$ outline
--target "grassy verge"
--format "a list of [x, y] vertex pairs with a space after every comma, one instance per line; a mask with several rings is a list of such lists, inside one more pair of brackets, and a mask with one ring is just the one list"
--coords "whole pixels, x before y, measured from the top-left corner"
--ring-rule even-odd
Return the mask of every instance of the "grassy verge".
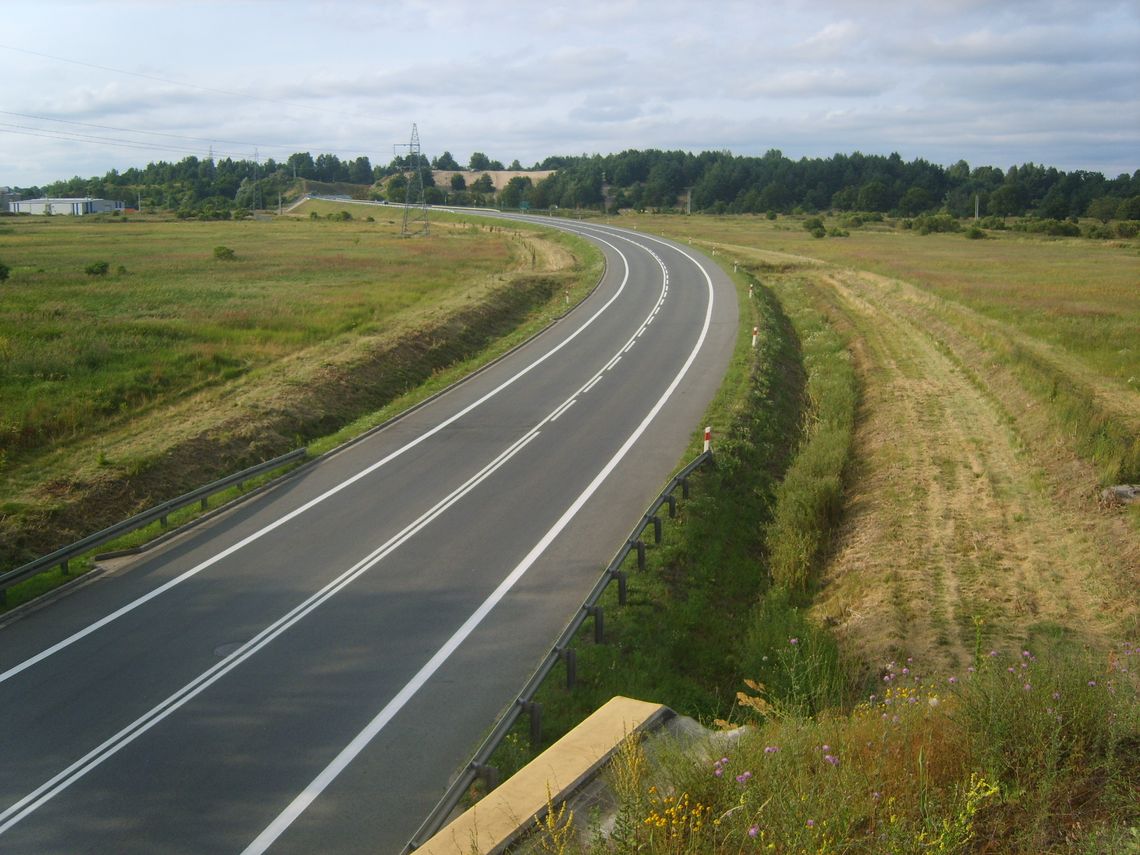
[[895, 663], [884, 673], [882, 687], [848, 712], [803, 716], [755, 695], [739, 718], [750, 726], [715, 744], [675, 742], [654, 748], [653, 763], [637, 741], [625, 745], [607, 776], [619, 801], [611, 832], [576, 836], [562, 831], [574, 817], [564, 813], [559, 826], [536, 835], [528, 851], [611, 853], [949, 853], [982, 852], [1053, 853], [1134, 853], [1140, 850], [1140, 768], [1134, 761], [1140, 738], [1140, 710], [1135, 679], [1140, 649], [1122, 645], [1110, 661], [1065, 657], [1046, 665], [1027, 651], [1009, 658], [983, 652], [966, 673], [951, 677], [923, 674], [920, 663]]
[[[334, 303], [315, 315], [307, 334], [324, 342], [275, 355], [264, 364], [244, 366], [242, 375], [199, 386], [170, 385], [167, 402], [157, 398], [138, 409], [127, 402], [97, 437], [58, 437], [42, 450], [25, 449], [8, 461], [0, 501], [1, 569], [7, 569], [243, 466], [308, 443], [313, 454], [322, 453], [402, 411], [521, 342], [584, 297], [601, 277], [602, 256], [573, 236], [463, 221], [439, 223], [431, 241], [394, 241], [397, 259], [386, 254], [384, 225], [360, 220], [300, 220], [276, 224], [144, 223], [136, 245], [123, 242], [122, 254], [140, 253], [148, 235], [185, 242], [191, 248], [217, 241], [220, 227], [265, 227], [270, 253], [276, 240], [308, 247], [301, 254], [368, 243], [359, 263], [386, 265], [403, 259], [408, 272], [357, 286], [364, 293], [400, 291], [405, 280], [427, 281], [425, 288], [406, 286], [404, 298], [381, 294], [376, 300], [412, 302], [394, 313], [358, 326], [350, 305], [337, 322], [335, 294], [350, 280], [373, 275], [348, 258], [323, 258], [328, 277], [294, 295], [295, 278], [274, 279], [276, 268], [249, 267], [237, 277], [227, 261], [219, 274], [224, 280], [191, 284], [202, 259], [186, 261], [188, 270], [178, 270], [168, 309], [175, 316], [179, 286], [193, 302], [218, 288], [249, 303], [251, 312], [271, 314], [291, 300], [288, 316], [304, 324], [311, 301]], [[105, 319], [108, 330], [139, 323], [137, 299], [145, 303], [149, 285], [164, 270], [146, 270], [140, 254], [132, 264], [139, 281], [88, 285], [78, 312], [91, 311], [105, 299], [124, 310]], [[263, 326], [262, 314], [252, 314], [231, 343], [237, 354], [252, 335], [273, 338], [280, 324]], [[447, 257], [484, 244], [504, 250], [490, 262], [474, 252], [474, 264], [447, 270]], [[12, 591], [12, 604], [71, 577], [49, 574]], [[130, 228], [134, 223], [102, 223], [91, 235]], [[444, 266], [418, 257], [439, 249]], [[189, 230], [190, 237], [169, 238], [169, 229]], [[144, 349], [122, 359], [149, 359]], [[319, 269], [304, 268], [299, 275], [318, 277]], [[45, 232], [60, 239], [58, 223]], [[470, 279], [455, 287], [457, 273]], [[177, 353], [161, 357], [185, 362]], [[27, 281], [13, 286], [27, 292]], [[91, 564], [80, 560], [78, 572]]]
[[[835, 557], [830, 541], [855, 428], [858, 377], [837, 327], [866, 319], [841, 313], [822, 276], [807, 276], [793, 267], [763, 274], [797, 336], [805, 377], [805, 415], [796, 454], [773, 492], [770, 521], [755, 520], [751, 506], [725, 530], [705, 529], [703, 535], [728, 542], [700, 544], [716, 564], [716, 576], [691, 576], [706, 583], [733, 577], [732, 558], [754, 552], [748, 566], [760, 581], [758, 605], [744, 617], [737, 605], [647, 575], [630, 577], [630, 608], [607, 604], [607, 652], [578, 672], [599, 702], [618, 692], [661, 701], [699, 718], [748, 727], [719, 740], [655, 744], [651, 759], [637, 743], [629, 743], [607, 776], [618, 801], [616, 816], [603, 827], [587, 817], [581, 836], [565, 833], [566, 813], [530, 842], [540, 851], [676, 853], [986, 852], [1065, 853], [1140, 852], [1140, 767], [1133, 761], [1140, 744], [1140, 706], [1137, 678], [1140, 650], [1127, 643], [1091, 653], [1066, 632], [1032, 632], [1023, 647], [988, 650], [989, 623], [975, 619], [973, 655], [949, 672], [941, 658], [906, 657], [873, 667], [874, 687], [842, 658], [830, 633], [805, 615], [821, 569], [829, 569]], [[912, 345], [925, 342], [920, 325], [904, 343], [899, 328], [884, 325], [870, 345], [858, 327], [864, 371], [888, 366], [909, 384], [929, 381]], [[682, 525], [695, 531], [705, 510], [718, 508], [719, 472], [704, 479], [694, 500], [686, 506]], [[556, 719], [570, 694], [555, 683], [541, 695], [547, 720]], [[924, 474], [908, 468], [906, 455], [887, 455], [886, 474], [917, 482]], [[672, 549], [659, 552], [657, 570], [663, 575], [682, 552], [686, 533], [670, 532]], [[954, 477], [984, 484], [982, 469], [942, 474], [925, 486], [939, 491]], [[900, 562], [923, 566], [922, 544], [899, 544]], [[614, 627], [636, 622], [638, 610], [645, 614], [643, 635], [620, 636]], [[503, 764], [526, 759], [524, 738], [517, 733]], [[982, 435], [966, 433], [953, 438], [978, 451]], [[965, 380], [931, 393], [937, 398], [969, 387]], [[882, 405], [879, 386], [859, 410]], [[937, 344], [926, 351], [930, 361], [947, 358]], [[860, 478], [882, 462], [871, 458], [858, 469]], [[934, 409], [921, 430], [943, 425]], [[869, 293], [850, 290], [842, 299], [861, 302]], [[701, 556], [687, 556], [686, 569], [701, 568]], [[879, 365], [875, 346], [897, 361]], [[726, 703], [730, 674], [740, 690]], [[988, 399], [979, 395], [978, 415], [988, 415]], [[1025, 523], [1016, 509], [1008, 514], [1011, 525]], [[980, 553], [977, 533], [965, 555]], [[629, 637], [646, 646], [618, 648]], [[704, 682], [715, 674], [717, 692]]]
[[[853, 379], [840, 341], [829, 331], [793, 278], [741, 275], [741, 329], [729, 379], [710, 409], [709, 421], [726, 425], [717, 435], [715, 469], [700, 474], [676, 521], [666, 525], [663, 546], [650, 550], [647, 573], [630, 572], [628, 605], [620, 607], [612, 584], [603, 600], [607, 641], [594, 645], [589, 624], [580, 632], [576, 688], [565, 690], [563, 674], [557, 669], [538, 694], [544, 710], [544, 738], [552, 741], [613, 695], [622, 694], [660, 701], [683, 713], [709, 722], [733, 716], [746, 677], [763, 684], [791, 707], [814, 712], [838, 701], [845, 693], [845, 676], [833, 640], [807, 620], [803, 609], [811, 569], [826, 549], [828, 528], [834, 521], [853, 417]], [[521, 730], [512, 734], [495, 760], [508, 774], [530, 756]], [[810, 678], [782, 654], [794, 637], [794, 649], [814, 670]], [[771, 548], [790, 531], [801, 545], [795, 556]], [[767, 567], [774, 555], [791, 578], [774, 580]], [[750, 326], [761, 328], [757, 348], [750, 348]], [[749, 284], [753, 299], [742, 297]]]

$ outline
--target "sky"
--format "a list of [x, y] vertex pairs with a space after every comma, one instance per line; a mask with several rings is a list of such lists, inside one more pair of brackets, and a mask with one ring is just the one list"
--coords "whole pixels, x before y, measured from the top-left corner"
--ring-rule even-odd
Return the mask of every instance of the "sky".
[[775, 148], [794, 159], [855, 152], [1002, 167], [1030, 162], [1115, 176], [1140, 169], [1140, 2], [1045, 0], [832, 0], [749, 2], [730, 0], [542, 0], [429, 0], [307, 0], [2, 0], [0, 15], [0, 185], [28, 187], [78, 175], [85, 178], [187, 156], [284, 161], [294, 151], [325, 152], [387, 164], [416, 126], [423, 153], [432, 159], [447, 150], [463, 165], [476, 150], [496, 160], [530, 166], [550, 155], [609, 154], [631, 149], [724, 150], [754, 156]]

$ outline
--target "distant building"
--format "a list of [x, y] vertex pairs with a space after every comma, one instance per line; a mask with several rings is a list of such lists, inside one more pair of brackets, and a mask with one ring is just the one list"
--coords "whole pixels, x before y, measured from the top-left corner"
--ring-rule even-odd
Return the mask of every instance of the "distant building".
[[40, 215], [80, 215], [115, 212], [124, 210], [124, 203], [118, 201], [86, 197], [84, 198], [42, 198], [26, 200], [15, 200], [10, 203], [12, 212]]
[[18, 193], [14, 192], [8, 187], [0, 187], [0, 212], [9, 212], [11, 203], [17, 201], [19, 197]]

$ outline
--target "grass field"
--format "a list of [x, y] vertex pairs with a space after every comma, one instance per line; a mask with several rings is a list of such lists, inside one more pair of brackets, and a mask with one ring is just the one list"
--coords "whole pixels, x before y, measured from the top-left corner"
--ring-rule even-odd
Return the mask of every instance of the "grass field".
[[[174, 490], [183, 491], [228, 471], [355, 424], [367, 428], [370, 414], [454, 365], [466, 364], [495, 338], [507, 343], [513, 330], [546, 322], [592, 287], [601, 271], [597, 254], [569, 237], [439, 215], [428, 238], [401, 239], [395, 212], [384, 209], [310, 202], [295, 215], [264, 221], [203, 222], [148, 218], [6, 218], [0, 222], [0, 258], [12, 271], [0, 288], [0, 535], [1, 566], [45, 548], [52, 533], [62, 541], [105, 525]], [[107, 261], [106, 275], [89, 275], [84, 269], [96, 261]], [[349, 206], [351, 220], [328, 218]]]
[[843, 517], [813, 610], [867, 662], [882, 662], [904, 654], [955, 667], [968, 660], [979, 619], [985, 643], [1016, 645], [1046, 635], [1103, 649], [1140, 631], [1140, 514], [1099, 503], [1101, 485], [1140, 479], [1140, 354], [1134, 331], [1140, 328], [1140, 244], [1046, 239], [1004, 234], [980, 242], [955, 234], [920, 235], [877, 226], [850, 231], [850, 238], [813, 239], [794, 219], [730, 218], [656, 219], [639, 225], [689, 238], [757, 271], [761, 278], [802, 290], [847, 337], [862, 393]]
[[[704, 476], [678, 527], [651, 557], [649, 574], [630, 574], [628, 605], [606, 600], [606, 644], [581, 637], [575, 690], [548, 680], [539, 697], [553, 732], [609, 696], [632, 692], [714, 725], [717, 717], [750, 729], [711, 745], [655, 744], [650, 757], [629, 746], [608, 773], [617, 801], [611, 833], [582, 816], [578, 842], [565, 828], [566, 815], [536, 833], [538, 850], [567, 852], [1140, 852], [1140, 769], [1134, 760], [1140, 734], [1135, 658], [1140, 627], [1140, 514], [1099, 499], [1101, 485], [1137, 478], [1138, 399], [1134, 334], [1140, 321], [1139, 246], [1009, 236], [969, 241], [959, 234], [923, 235], [876, 226], [839, 238], [813, 239], [797, 219], [634, 217], [619, 221], [690, 242], [759, 283], [753, 305], [779, 304], [760, 319], [765, 335], [786, 335], [778, 313], [789, 318], [806, 379], [801, 434], [790, 432], [795, 455], [774, 493], [762, 464], [752, 459], [747, 502], [717, 476]], [[756, 412], [722, 437], [720, 456], [731, 473], [742, 455], [768, 456], [761, 426], [788, 404], [751, 393], [734, 401]], [[515, 765], [526, 737], [515, 733], [500, 762]], [[745, 578], [760, 591], [757, 599], [733, 595]]]

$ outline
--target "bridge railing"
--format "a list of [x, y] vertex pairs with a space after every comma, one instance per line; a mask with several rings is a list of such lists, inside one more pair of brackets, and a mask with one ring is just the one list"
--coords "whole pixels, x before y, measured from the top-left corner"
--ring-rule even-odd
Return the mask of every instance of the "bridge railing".
[[594, 640], [598, 644], [604, 642], [604, 613], [599, 601], [610, 584], [617, 581], [619, 605], [626, 604], [626, 574], [621, 568], [631, 553], [636, 555], [638, 569], [645, 570], [647, 549], [642, 535], [652, 526], [654, 541], [660, 544], [662, 537], [661, 507], [667, 506], [671, 518], [677, 510], [675, 491], [680, 487], [683, 499], [689, 497], [689, 479], [693, 472], [712, 459], [712, 451], [704, 451], [674, 476], [646, 511], [602, 574], [582, 604], [512, 703], [505, 711], [464, 769], [451, 784], [403, 850], [406, 855], [426, 843], [444, 824], [473, 782], [482, 777], [490, 790], [499, 783], [497, 770], [490, 765], [490, 759], [522, 714], [528, 714], [532, 745], [541, 740], [541, 706], [533, 700], [539, 689], [559, 662], [565, 662], [568, 688], [576, 682], [576, 658], [573, 640], [587, 620], [593, 619]]

